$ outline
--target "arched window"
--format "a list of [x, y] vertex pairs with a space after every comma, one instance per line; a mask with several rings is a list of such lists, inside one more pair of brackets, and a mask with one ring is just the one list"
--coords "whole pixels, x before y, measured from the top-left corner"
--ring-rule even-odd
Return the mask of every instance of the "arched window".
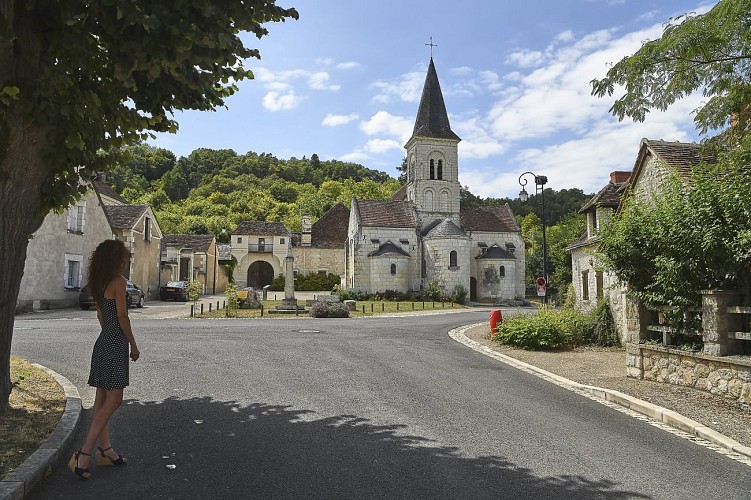
[[453, 268], [457, 267], [457, 251], [453, 250], [450, 253], [449, 266]]
[[499, 268], [499, 277], [501, 278], [505, 278], [505, 266], [501, 265]]
[[396, 264], [394, 263], [392, 263], [390, 267], [390, 271], [391, 275], [396, 275]]
[[438, 180], [442, 180], [443, 178], [443, 163], [441, 159], [438, 160], [437, 174], [437, 178]]
[[433, 191], [429, 190], [425, 190], [424, 205], [425, 205], [424, 209], [429, 211], [433, 211], [434, 209], [434, 198]]
[[449, 198], [449, 193], [446, 191], [442, 191], [441, 194], [441, 210], [445, 211], [449, 211], [451, 210]]
[[435, 171], [434, 160], [432, 159], [430, 159], [429, 164], [429, 178], [431, 179], [435, 179]]

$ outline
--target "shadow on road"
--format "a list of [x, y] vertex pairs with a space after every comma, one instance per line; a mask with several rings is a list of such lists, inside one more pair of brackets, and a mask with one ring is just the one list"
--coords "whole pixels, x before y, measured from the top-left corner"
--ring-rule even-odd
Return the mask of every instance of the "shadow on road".
[[500, 456], [466, 457], [458, 448], [446, 447], [419, 436], [405, 434], [401, 425], [375, 425], [368, 420], [351, 415], [317, 418], [315, 413], [283, 406], [255, 403], [248, 406], [205, 398], [189, 399], [170, 398], [161, 402], [147, 403], [128, 400], [119, 411], [113, 424], [113, 442], [130, 460], [125, 467], [103, 467], [93, 470], [94, 477], [85, 483], [77, 479], [61, 463], [52, 476], [36, 490], [33, 498], [173, 498], [177, 499], [234, 498], [348, 498], [463, 498], [470, 499], [493, 498], [534, 499], [547, 498], [608, 499], [647, 498], [643, 495], [618, 489], [617, 483], [578, 476], [540, 477]]

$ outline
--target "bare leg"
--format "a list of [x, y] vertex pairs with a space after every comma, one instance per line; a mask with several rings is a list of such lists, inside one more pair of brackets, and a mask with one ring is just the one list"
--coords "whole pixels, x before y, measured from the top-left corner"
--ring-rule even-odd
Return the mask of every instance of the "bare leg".
[[[103, 448], [109, 447], [109, 429], [108, 424], [111, 417], [121, 404], [123, 399], [123, 389], [114, 389], [108, 390], [97, 387], [93, 418], [84, 444], [81, 450], [86, 453], [92, 454], [98, 439], [105, 436], [106, 442], [99, 441]], [[81, 455], [79, 459], [79, 467], [84, 468], [88, 466], [90, 460], [89, 456]]]

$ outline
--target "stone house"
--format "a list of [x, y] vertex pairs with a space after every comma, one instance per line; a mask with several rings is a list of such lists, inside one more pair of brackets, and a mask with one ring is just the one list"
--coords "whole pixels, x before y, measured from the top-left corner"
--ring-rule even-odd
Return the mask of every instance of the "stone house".
[[280, 222], [242, 221], [231, 235], [231, 254], [237, 261], [234, 276], [235, 282], [239, 288], [249, 287], [260, 288], [271, 283], [274, 277], [283, 273], [285, 258], [291, 250], [291, 232]]
[[113, 232], [103, 208], [98, 192], [90, 189], [80, 200], [59, 214], [51, 212], [46, 216], [41, 226], [32, 236], [27, 248], [27, 254], [16, 307], [17, 311], [23, 311], [78, 306], [79, 289], [86, 284], [89, 258], [98, 244], [104, 240], [113, 238]]
[[305, 275], [312, 273], [343, 275], [345, 254], [344, 249], [347, 236], [347, 229], [350, 215], [350, 211], [343, 203], [338, 203], [332, 207], [312, 225], [310, 216], [302, 216], [301, 233], [292, 233], [292, 254], [294, 258], [294, 273]]
[[201, 294], [213, 294], [225, 292], [228, 282], [227, 275], [219, 264], [219, 258], [217, 249], [216, 238], [212, 235], [174, 234], [164, 234], [161, 247], [159, 286], [163, 285], [169, 281], [199, 281], [202, 286]]
[[514, 298], [524, 295], [524, 245], [519, 227], [508, 205], [487, 207], [462, 206], [460, 199], [461, 186], [458, 180], [458, 144], [461, 139], [452, 131], [434, 64], [431, 57], [412, 136], [405, 145], [407, 156], [407, 184], [389, 200], [352, 200], [345, 252], [345, 286], [372, 292], [390, 289], [406, 292], [420, 290], [436, 285], [449, 296], [457, 285], [469, 292], [471, 300]]

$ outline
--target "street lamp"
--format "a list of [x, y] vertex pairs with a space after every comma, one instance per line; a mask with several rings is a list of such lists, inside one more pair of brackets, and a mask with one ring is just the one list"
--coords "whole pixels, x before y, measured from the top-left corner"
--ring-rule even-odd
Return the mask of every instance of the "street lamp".
[[546, 232], [545, 206], [544, 199], [544, 187], [548, 180], [546, 176], [538, 175], [528, 171], [521, 174], [518, 181], [522, 189], [519, 194], [519, 199], [524, 203], [528, 201], [529, 196], [525, 189], [528, 180], [523, 178], [526, 175], [533, 175], [535, 183], [535, 195], [539, 194], [541, 198], [541, 207], [542, 237], [543, 251], [542, 276], [545, 282], [545, 292], [543, 298], [543, 303], [547, 305], [547, 286], [548, 282], [547, 269], [547, 255]]

